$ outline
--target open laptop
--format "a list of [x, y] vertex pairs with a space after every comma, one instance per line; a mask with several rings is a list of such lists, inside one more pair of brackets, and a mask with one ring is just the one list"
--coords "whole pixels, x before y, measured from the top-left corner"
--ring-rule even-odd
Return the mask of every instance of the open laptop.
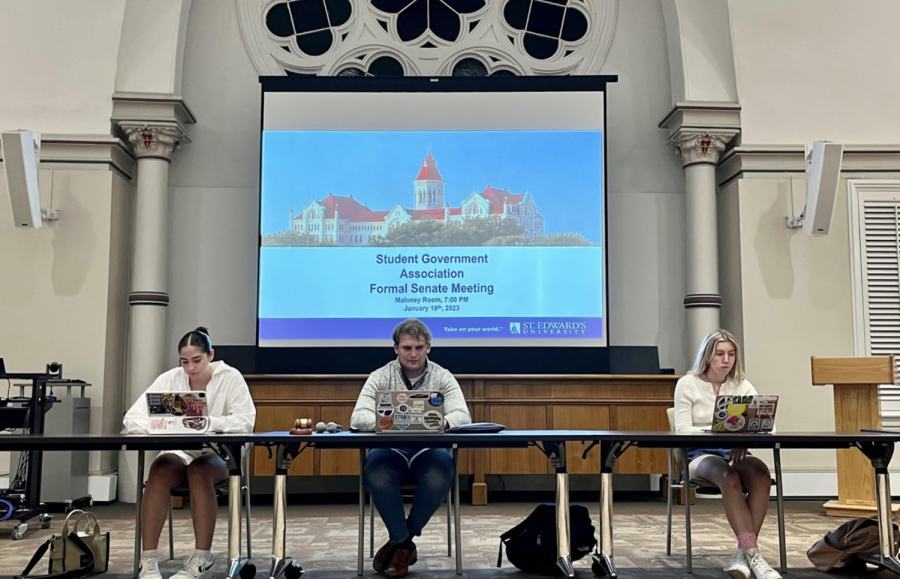
[[392, 390], [376, 392], [376, 433], [396, 433], [417, 434], [444, 433], [444, 403], [443, 394], [438, 391], [416, 390]]
[[148, 432], [152, 434], [181, 434], [204, 433], [208, 430], [209, 425], [207, 393], [202, 391], [190, 391], [186, 392], [150, 392], [146, 394], [148, 409]]
[[750, 395], [746, 396], [720, 395], [716, 398], [712, 427], [711, 431], [715, 433], [764, 433], [771, 432], [774, 428], [779, 396], [775, 395]]

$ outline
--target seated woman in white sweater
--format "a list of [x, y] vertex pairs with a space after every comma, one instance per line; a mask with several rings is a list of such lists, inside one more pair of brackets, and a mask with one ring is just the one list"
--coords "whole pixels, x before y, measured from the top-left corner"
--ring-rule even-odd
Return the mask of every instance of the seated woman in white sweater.
[[[204, 579], [212, 576], [213, 558], [210, 551], [216, 523], [216, 505], [215, 485], [227, 478], [228, 470], [223, 459], [207, 448], [202, 451], [165, 451], [160, 453], [152, 464], [142, 498], [141, 515], [142, 549], [139, 579], [162, 579], [157, 562], [157, 546], [166, 519], [171, 489], [185, 483], [189, 484], [191, 514], [195, 537], [195, 551], [185, 562], [184, 567], [170, 579]], [[162, 373], [124, 416], [124, 431], [129, 434], [148, 433], [148, 414], [146, 392], [175, 392], [204, 391], [208, 393], [209, 430], [224, 433], [244, 433], [253, 431], [257, 411], [241, 372], [221, 361], [213, 362], [214, 352], [208, 330], [201, 327], [183, 336], [178, 345], [180, 367]]]
[[[689, 449], [687, 453], [689, 462], [688, 471], [691, 478], [701, 478], [716, 484], [721, 490], [726, 517], [738, 541], [737, 555], [724, 569], [733, 579], [749, 579], [752, 574], [757, 579], [781, 579], [780, 574], [767, 564], [759, 552], [757, 538], [768, 510], [771, 481], [769, 469], [761, 460], [750, 455], [746, 449]], [[677, 382], [675, 393], [675, 418], [677, 432], [699, 432], [712, 426], [714, 404], [717, 395], [750, 395], [758, 393], [745, 377], [741, 364], [740, 351], [734, 336], [723, 330], [718, 330], [707, 335], [700, 347], [693, 368]], [[748, 491], [745, 498], [744, 489]]]

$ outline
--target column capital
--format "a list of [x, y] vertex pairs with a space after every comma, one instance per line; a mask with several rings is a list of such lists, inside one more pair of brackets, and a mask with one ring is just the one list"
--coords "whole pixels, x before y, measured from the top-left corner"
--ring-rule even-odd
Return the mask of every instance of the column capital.
[[684, 168], [694, 165], [705, 164], [716, 166], [720, 157], [726, 146], [738, 132], [736, 131], [710, 130], [679, 130], [669, 138], [682, 158]]
[[184, 144], [191, 142], [185, 130], [178, 123], [158, 122], [120, 122], [119, 126], [125, 132], [133, 146], [135, 155], [139, 159], [159, 159], [171, 162], [172, 155]]

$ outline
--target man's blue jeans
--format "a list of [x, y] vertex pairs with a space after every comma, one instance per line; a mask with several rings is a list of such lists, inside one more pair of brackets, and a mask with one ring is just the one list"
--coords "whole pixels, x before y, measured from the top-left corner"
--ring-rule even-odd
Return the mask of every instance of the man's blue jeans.
[[[424, 527], [443, 502], [452, 486], [454, 474], [454, 467], [451, 453], [446, 449], [429, 449], [416, 456], [410, 465], [404, 456], [392, 449], [374, 449], [367, 454], [364, 467], [364, 478], [375, 505], [389, 533], [389, 540], [394, 543], [402, 542], [410, 536], [420, 536]], [[415, 491], [410, 514], [406, 518], [400, 484], [415, 484]]]

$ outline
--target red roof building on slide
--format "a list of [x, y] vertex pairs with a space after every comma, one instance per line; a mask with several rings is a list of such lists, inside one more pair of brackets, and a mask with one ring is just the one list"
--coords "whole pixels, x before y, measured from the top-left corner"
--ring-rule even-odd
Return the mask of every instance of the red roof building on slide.
[[489, 185], [481, 193], [473, 192], [456, 208], [444, 202], [444, 181], [438, 169], [436, 161], [429, 150], [413, 183], [415, 208], [406, 209], [398, 202], [390, 211], [375, 211], [352, 196], [337, 196], [330, 193], [325, 199], [309, 201], [298, 215], [291, 209], [290, 220], [292, 230], [307, 233], [321, 240], [326, 240], [340, 246], [366, 246], [371, 236], [383, 236], [392, 228], [405, 222], [431, 220], [450, 222], [489, 216], [502, 216], [514, 219], [525, 228], [525, 234], [530, 238], [544, 234], [544, 219], [539, 213], [530, 193], [512, 194], [505, 188], [497, 189]]

